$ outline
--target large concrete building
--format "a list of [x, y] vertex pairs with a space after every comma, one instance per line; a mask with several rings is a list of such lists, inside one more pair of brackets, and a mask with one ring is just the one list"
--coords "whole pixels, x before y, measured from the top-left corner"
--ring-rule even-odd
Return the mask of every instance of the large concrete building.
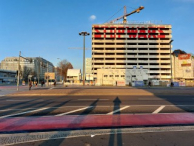
[[171, 76], [170, 53], [170, 46], [169, 42], [171, 41], [172, 36], [171, 25], [165, 25], [143, 24], [99, 24], [101, 25], [94, 24], [92, 27], [92, 72], [95, 78], [97, 78], [98, 69], [148, 69], [148, 78], [151, 80], [170, 80]]
[[[48, 65], [48, 72], [52, 72], [54, 71], [53, 69], [54, 67], [52, 63], [43, 58], [39, 57], [33, 57], [31, 63], [27, 60], [23, 58], [20, 58], [20, 65], [22, 73], [22, 79], [27, 78], [24, 76], [31, 74], [33, 74], [34, 77], [36, 77], [36, 79], [44, 79], [44, 75], [46, 71], [47, 73], [47, 63]], [[1, 69], [5, 70], [16, 71], [18, 70], [18, 61], [19, 57], [6, 57], [5, 59], [1, 61]], [[29, 57], [28, 58], [29, 60]]]

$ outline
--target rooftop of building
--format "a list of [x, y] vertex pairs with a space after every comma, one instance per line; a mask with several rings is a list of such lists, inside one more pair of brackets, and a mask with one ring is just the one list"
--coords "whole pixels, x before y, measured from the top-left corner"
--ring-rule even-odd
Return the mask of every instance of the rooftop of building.
[[[51, 63], [51, 62], [41, 57], [24, 57], [27, 58], [27, 59], [31, 58], [35, 60], [35, 59], [39, 59], [49, 63], [50, 64], [54, 65]], [[13, 57], [6, 57], [1, 61], [6, 61], [12, 59], [14, 59], [14, 61], [18, 61], [18, 58], [20, 57], [11, 56]], [[26, 60], [24, 58], [22, 59]]]
[[111, 26], [120, 26], [118, 25], [127, 26], [146, 26], [150, 27], [159, 26], [164, 26], [171, 27], [171, 24], [167, 24], [157, 23], [159, 24], [155, 23], [148, 23], [144, 22], [134, 23], [136, 22], [132, 23], [125, 23], [119, 22], [121, 23], [117, 22], [119, 23], [110, 23], [96, 24], [91, 25], [94, 26], [99, 26], [100, 24], [100, 26], [104, 25], [108, 26], [106, 25]]

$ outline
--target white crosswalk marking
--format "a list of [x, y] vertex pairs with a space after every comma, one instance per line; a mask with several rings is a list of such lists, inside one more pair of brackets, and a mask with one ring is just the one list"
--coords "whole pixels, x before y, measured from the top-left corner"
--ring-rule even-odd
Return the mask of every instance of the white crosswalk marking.
[[111, 115], [118, 112], [130, 107], [131, 106], [125, 106], [125, 107], [118, 109], [109, 113], [107, 113], [107, 115]]
[[163, 106], [165, 105], [161, 106], [152, 113], [155, 114], [156, 114], [160, 112], [165, 106]]
[[84, 110], [88, 108], [90, 108], [94, 106], [89, 106], [87, 107], [86, 107], [75, 110], [64, 113], [56, 115], [54, 116], [60, 116], [65, 115], [79, 111]]
[[18, 113], [9, 115], [1, 116], [0, 118], [6, 118], [7, 117], [20, 115], [32, 112], [35, 112], [43, 110], [48, 109], [48, 106], [47, 108], [43, 108], [29, 111]]

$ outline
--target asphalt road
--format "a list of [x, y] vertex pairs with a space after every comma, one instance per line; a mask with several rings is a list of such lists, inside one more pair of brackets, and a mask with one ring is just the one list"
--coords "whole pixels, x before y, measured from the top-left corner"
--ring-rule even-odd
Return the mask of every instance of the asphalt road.
[[16, 144], [15, 146], [27, 146], [25, 145], [32, 146], [193, 146], [194, 144], [194, 131], [181, 131], [171, 132], [167, 131], [169, 132], [159, 132], [139, 133], [127, 133], [105, 134], [98, 135], [93, 137], [89, 136], [85, 136], [69, 138], [63, 138], [57, 139], [45, 140], [20, 144]]
[[[44, 116], [51, 116], [74, 115], [88, 115], [101, 114], [105, 115], [118, 114], [152, 114], [175, 113], [183, 113], [194, 112], [194, 99], [193, 88], [182, 88], [166, 89], [168, 88], [146, 89], [148, 92], [152, 91], [157, 90], [158, 94], [153, 95], [147, 94], [143, 95], [144, 92], [141, 92], [141, 95], [137, 95], [140, 90], [135, 88], [136, 95], [131, 94], [127, 95], [121, 95], [117, 94], [117, 88], [108, 88], [109, 93], [112, 89], [114, 91], [114, 95], [88, 95], [93, 92], [101, 92], [99, 87], [96, 91], [92, 88], [88, 88], [87, 90], [83, 88], [76, 88], [71, 90], [77, 90], [86, 95], [63, 95], [57, 94], [62, 92], [67, 89], [62, 88], [40, 89], [36, 89], [32, 91], [36, 94], [36, 90], [40, 93], [45, 93], [49, 92], [56, 93], [56, 95], [48, 96], [46, 94], [38, 95], [30, 95], [31, 92], [25, 90], [26, 94], [28, 92], [29, 96], [25, 95], [13, 95], [15, 96], [8, 95], [4, 95], [0, 96], [0, 118], [15, 117]], [[89, 136], [76, 137], [67, 139], [61, 138], [53, 140], [47, 140], [28, 143], [20, 144], [17, 145], [38, 145], [42, 146], [55, 145], [77, 145], [84, 146], [107, 145], [111, 146], [116, 145], [122, 146], [123, 145], [182, 145], [194, 145], [193, 131], [182, 131], [178, 132], [173, 131], [163, 132], [127, 133], [118, 134], [119, 130], [114, 134], [97, 135], [93, 137]], [[129, 88], [119, 88], [119, 93], [126, 91]], [[179, 94], [182, 93], [187, 93], [187, 90], [191, 94]], [[133, 93], [133, 89], [130, 89], [130, 93]], [[164, 90], [165, 94], [161, 94]], [[83, 89], [85, 93], [82, 92]]]
[[160, 113], [177, 113], [190, 112], [194, 112], [194, 96], [190, 95], [190, 96], [184, 95], [186, 96], [180, 95], [182, 96], [174, 95], [168, 95], [154, 96], [156, 95], [148, 96], [130, 96], [132, 95], [126, 96], [97, 96], [81, 95], [79, 96], [20, 96], [22, 97], [4, 96], [0, 97], [0, 118], [6, 117], [29, 116], [46, 116], [69, 115], [73, 115], [104, 114], [140, 114], [149, 113], [153, 114]]

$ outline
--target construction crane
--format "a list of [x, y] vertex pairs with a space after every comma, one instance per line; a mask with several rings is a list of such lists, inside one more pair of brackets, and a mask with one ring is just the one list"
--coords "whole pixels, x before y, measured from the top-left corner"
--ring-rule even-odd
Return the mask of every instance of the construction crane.
[[127, 14], [126, 10], [126, 6], [124, 6], [124, 15], [117, 18], [113, 20], [112, 20], [109, 22], [107, 23], [114, 23], [114, 22], [119, 20], [123, 18], [123, 23], [127, 23], [127, 16], [131, 15], [135, 13], [139, 13], [140, 11], [144, 9], [144, 8], [145, 7], [141, 6], [135, 10], [130, 13]]

